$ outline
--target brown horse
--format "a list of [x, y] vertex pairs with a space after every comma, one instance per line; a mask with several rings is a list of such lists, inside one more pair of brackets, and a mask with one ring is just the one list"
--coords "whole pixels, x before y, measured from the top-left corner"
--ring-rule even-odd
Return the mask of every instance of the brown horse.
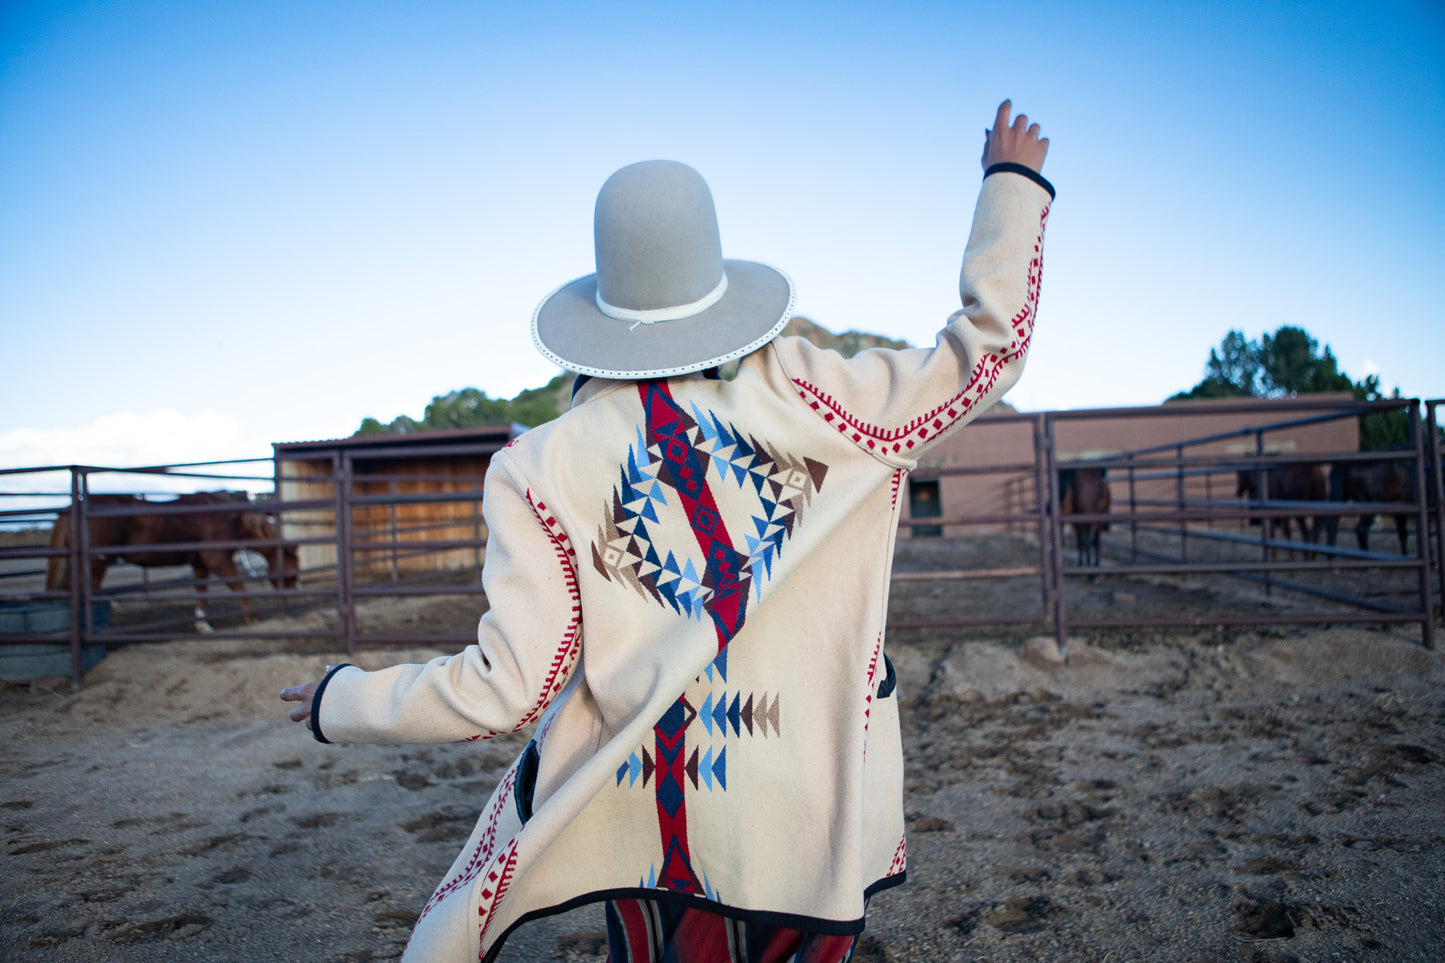
[[[277, 541], [277, 529], [265, 515], [252, 508], [245, 492], [202, 492], [181, 495], [164, 505], [217, 505], [214, 511], [187, 513], [156, 511], [157, 505], [130, 495], [91, 494], [87, 501], [91, 507], [122, 510], [115, 513], [88, 515], [90, 583], [98, 591], [109, 567], [120, 560], [144, 567], [190, 565], [196, 581], [197, 599], [195, 612], [197, 630], [212, 631], [206, 616], [206, 583], [212, 573], [219, 576], [237, 593], [244, 593], [244, 581], [232, 557], [247, 541]], [[270, 581], [278, 588], [294, 588], [297, 583], [298, 559], [294, 545], [269, 545], [256, 550], [268, 560]], [[47, 575], [47, 591], [59, 591], [70, 587], [70, 558], [62, 555], [50, 557]], [[68, 549], [70, 527], [69, 510], [60, 512], [50, 537], [50, 548]], [[172, 544], [222, 542], [221, 548], [167, 548]], [[256, 621], [248, 596], [242, 595], [241, 602], [247, 623]]]
[[[1334, 465], [1330, 474], [1330, 499], [1341, 502], [1414, 503], [1416, 499], [1412, 465], [1409, 461], [1397, 459], [1380, 459], [1365, 461], [1341, 462]], [[1361, 514], [1354, 528], [1360, 550], [1368, 551], [1368, 537], [1375, 518], [1375, 514]], [[1401, 556], [1407, 553], [1409, 512], [1398, 512], [1394, 518]], [[1335, 545], [1339, 519], [1334, 516], [1327, 530], [1330, 545]]]
[[[1111, 497], [1105, 469], [1074, 467], [1059, 470], [1060, 516], [1106, 514], [1110, 509]], [[1101, 534], [1109, 525], [1105, 521], [1073, 522], [1080, 566], [1098, 566]]]
[[[1267, 501], [1325, 501], [1328, 493], [1328, 478], [1326, 466], [1316, 463], [1294, 462], [1261, 469], [1238, 470], [1236, 496], [1253, 500], [1267, 494]], [[1271, 540], [1281, 530], [1286, 541], [1291, 540], [1291, 521], [1297, 524], [1301, 541], [1315, 543], [1326, 526], [1324, 518], [1302, 514], [1295, 516], [1282, 516], [1269, 518], [1268, 536]], [[1277, 557], [1275, 546], [1271, 546], [1270, 559]], [[1290, 559], [1295, 558], [1295, 550], [1290, 548]]]

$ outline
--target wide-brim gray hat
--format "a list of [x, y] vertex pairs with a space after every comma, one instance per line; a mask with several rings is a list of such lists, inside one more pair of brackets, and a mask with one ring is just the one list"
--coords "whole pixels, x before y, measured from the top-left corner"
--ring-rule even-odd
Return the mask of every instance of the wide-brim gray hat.
[[544, 356], [566, 369], [593, 376], [621, 379], [667, 377], [713, 367], [755, 351], [777, 336], [792, 315], [795, 293], [790, 279], [780, 270], [759, 262], [723, 258], [713, 199], [704, 179], [691, 167], [674, 161], [658, 160], [628, 165], [612, 175], [599, 192], [593, 221], [597, 272], [564, 284], [540, 304], [532, 316], [532, 339]]

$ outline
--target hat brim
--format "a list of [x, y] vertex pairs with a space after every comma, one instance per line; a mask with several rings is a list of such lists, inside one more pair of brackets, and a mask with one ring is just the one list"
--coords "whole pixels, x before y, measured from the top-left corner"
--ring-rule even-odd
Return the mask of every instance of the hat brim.
[[682, 319], [646, 324], [612, 318], [597, 308], [597, 275], [588, 275], [563, 285], [539, 305], [532, 318], [532, 338], [542, 354], [563, 368], [593, 376], [622, 379], [670, 377], [716, 366], [755, 351], [777, 336], [793, 314], [794, 292], [792, 283], [785, 273], [760, 262], [726, 259], [724, 263], [729, 286], [721, 299], [700, 313]]

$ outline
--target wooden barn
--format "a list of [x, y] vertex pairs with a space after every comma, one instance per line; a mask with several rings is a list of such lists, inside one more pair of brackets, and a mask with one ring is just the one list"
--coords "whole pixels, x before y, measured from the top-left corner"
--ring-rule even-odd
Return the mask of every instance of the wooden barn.
[[282, 537], [298, 542], [303, 579], [309, 583], [337, 578], [337, 560], [349, 552], [356, 577], [397, 581], [427, 574], [480, 567], [487, 530], [482, 517], [483, 480], [492, 456], [526, 428], [510, 425], [409, 434], [363, 435], [344, 439], [273, 444]]

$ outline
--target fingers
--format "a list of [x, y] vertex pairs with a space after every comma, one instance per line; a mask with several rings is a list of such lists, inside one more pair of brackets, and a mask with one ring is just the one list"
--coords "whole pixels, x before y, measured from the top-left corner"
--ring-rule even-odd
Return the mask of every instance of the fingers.
[[993, 127], [986, 132], [982, 163], [985, 170], [997, 163], [1016, 163], [1039, 171], [1048, 149], [1048, 140], [1043, 138], [1040, 125], [1032, 122], [1024, 112], [1012, 116], [1012, 101], [1006, 98], [998, 107]]
[[1005, 99], [999, 106], [997, 111], [993, 129], [996, 131], [1006, 129], [1010, 126], [1009, 121], [1009, 117], [1011, 109], [1011, 100]]

